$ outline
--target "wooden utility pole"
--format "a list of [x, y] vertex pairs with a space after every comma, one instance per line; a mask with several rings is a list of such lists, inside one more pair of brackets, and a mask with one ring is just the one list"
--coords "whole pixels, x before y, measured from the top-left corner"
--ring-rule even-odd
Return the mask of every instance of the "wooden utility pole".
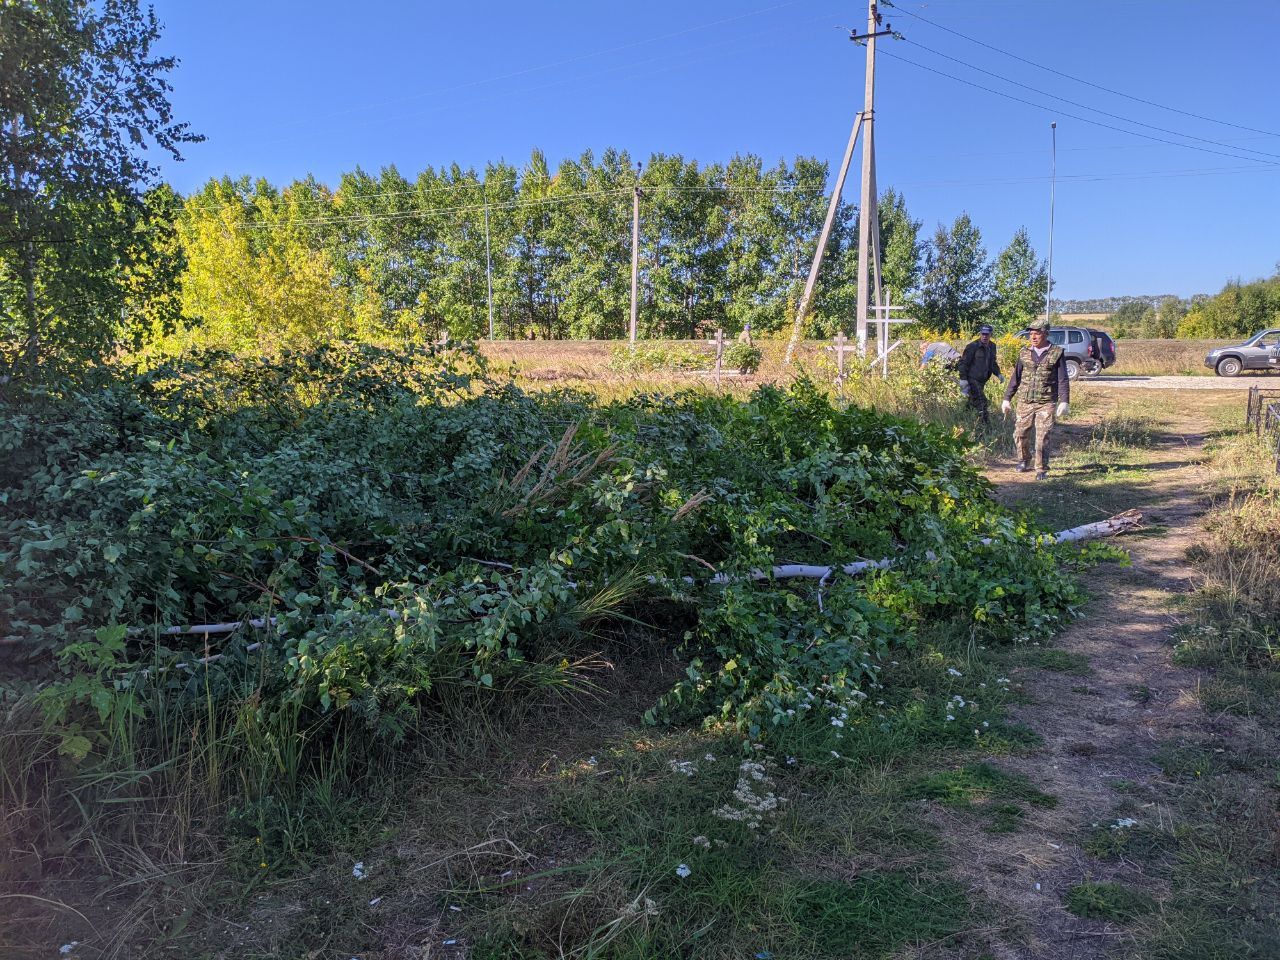
[[876, 0], [869, 0], [867, 28], [865, 39], [867, 51], [866, 62], [863, 119], [862, 176], [859, 209], [859, 235], [857, 289], [856, 338], [859, 356], [865, 356], [868, 332], [872, 246], [871, 239], [877, 202], [875, 183], [874, 124], [874, 100], [876, 39], [880, 20]]
[[640, 213], [640, 193], [639, 180], [642, 166], [638, 163], [636, 173], [637, 181], [633, 188], [633, 206], [630, 313], [629, 338], [631, 348], [635, 347], [637, 340], [638, 314], [639, 235]]
[[878, 213], [876, 202], [874, 143], [872, 136], [874, 105], [875, 37], [895, 35], [888, 23], [883, 30], [878, 29], [881, 19], [875, 0], [869, 0], [868, 27], [865, 35], [851, 33], [850, 40], [867, 45], [866, 87], [864, 93], [864, 110], [857, 115], [833, 190], [815, 254], [798, 307], [784, 361], [790, 364], [803, 332], [803, 324], [812, 300], [817, 280], [849, 167], [859, 133], [863, 134], [863, 160], [859, 226], [857, 341], [858, 354], [863, 357], [866, 351], [869, 290], [869, 262], [874, 259], [877, 306], [881, 301], [878, 241], [873, 254], [870, 238], [874, 236], [878, 239]]

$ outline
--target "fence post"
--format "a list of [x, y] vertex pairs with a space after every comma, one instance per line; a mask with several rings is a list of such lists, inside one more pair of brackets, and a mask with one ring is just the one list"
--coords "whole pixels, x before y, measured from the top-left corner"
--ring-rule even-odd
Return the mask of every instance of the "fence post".
[[715, 337], [716, 355], [716, 385], [719, 389], [721, 382], [721, 376], [724, 352], [724, 333], [722, 328], [717, 328]]

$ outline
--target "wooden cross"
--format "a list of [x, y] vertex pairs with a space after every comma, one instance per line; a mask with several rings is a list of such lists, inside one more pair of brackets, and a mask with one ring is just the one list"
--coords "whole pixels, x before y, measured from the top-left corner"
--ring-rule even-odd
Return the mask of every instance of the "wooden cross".
[[834, 339], [834, 345], [831, 349], [835, 351], [837, 363], [837, 376], [836, 381], [838, 387], [842, 393], [845, 379], [845, 354], [850, 351], [856, 351], [858, 346], [849, 344], [848, 338], [843, 332], [839, 332]]

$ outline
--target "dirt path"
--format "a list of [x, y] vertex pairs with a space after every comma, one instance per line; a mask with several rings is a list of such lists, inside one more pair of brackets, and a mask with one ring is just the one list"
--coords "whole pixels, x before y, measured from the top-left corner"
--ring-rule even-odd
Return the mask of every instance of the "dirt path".
[[[1207, 418], [1183, 418], [1163, 426], [1133, 494], [1133, 506], [1143, 510], [1150, 530], [1123, 543], [1132, 555], [1132, 567], [1106, 566], [1094, 574], [1106, 581], [1081, 617], [1053, 642], [1056, 648], [1087, 658], [1091, 672], [1085, 675], [1028, 668], [1013, 672], [1012, 680], [1031, 701], [1014, 709], [1014, 717], [1043, 737], [1043, 746], [1027, 755], [995, 761], [1005, 768], [1023, 774], [1059, 800], [1056, 808], [1037, 812], [1022, 832], [1000, 835], [980, 832], [962, 816], [950, 816], [944, 833], [957, 838], [957, 868], [972, 886], [1006, 909], [1018, 944], [995, 951], [999, 960], [1038, 958], [1082, 960], [1112, 956], [1123, 940], [1123, 932], [1102, 922], [1080, 919], [1067, 911], [1062, 900], [1072, 886], [1085, 881], [1118, 881], [1154, 889], [1136, 865], [1097, 860], [1081, 846], [1093, 824], [1106, 831], [1135, 784], [1156, 786], [1162, 773], [1152, 759], [1160, 745], [1208, 722], [1195, 696], [1199, 673], [1172, 665], [1171, 632], [1177, 621], [1172, 601], [1192, 588], [1193, 571], [1185, 559], [1204, 509], [1205, 473], [1196, 461], [1208, 427]], [[990, 471], [1005, 500], [1022, 500], [1043, 490], [1005, 467]], [[1134, 816], [1155, 819], [1167, 815], [1157, 802]]]
[[1253, 387], [1268, 389], [1280, 389], [1280, 379], [1263, 373], [1243, 375], [1235, 378], [1213, 376], [1165, 375], [1146, 376], [1132, 375], [1102, 375], [1080, 381], [1087, 390], [1091, 385], [1112, 388], [1173, 390], [1247, 390]]

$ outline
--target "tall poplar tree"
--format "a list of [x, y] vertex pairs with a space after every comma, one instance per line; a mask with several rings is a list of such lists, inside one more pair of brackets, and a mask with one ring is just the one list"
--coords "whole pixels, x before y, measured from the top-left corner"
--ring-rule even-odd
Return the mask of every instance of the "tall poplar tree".
[[1001, 332], [1018, 330], [1024, 327], [1036, 316], [1042, 314], [1045, 307], [1047, 275], [1045, 263], [1038, 259], [1030, 241], [1027, 229], [1023, 227], [1017, 231], [1007, 247], [997, 256], [994, 267], [994, 301], [991, 319], [1000, 327]]
[[958, 332], [971, 330], [989, 314], [993, 293], [992, 268], [978, 228], [972, 222], [968, 214], [964, 213], [957, 217], [949, 229], [940, 223], [926, 251], [923, 276], [915, 310], [916, 318], [931, 328]]

